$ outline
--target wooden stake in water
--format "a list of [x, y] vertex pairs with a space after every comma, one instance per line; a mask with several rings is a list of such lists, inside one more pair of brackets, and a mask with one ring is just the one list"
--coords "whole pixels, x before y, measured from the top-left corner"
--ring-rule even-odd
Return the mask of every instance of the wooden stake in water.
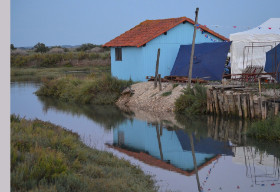
[[197, 164], [195, 154], [193, 140], [192, 133], [190, 133], [190, 141], [192, 152], [193, 161], [196, 175], [197, 184], [198, 190], [199, 192], [201, 191], [200, 187], [200, 183], [198, 173]]

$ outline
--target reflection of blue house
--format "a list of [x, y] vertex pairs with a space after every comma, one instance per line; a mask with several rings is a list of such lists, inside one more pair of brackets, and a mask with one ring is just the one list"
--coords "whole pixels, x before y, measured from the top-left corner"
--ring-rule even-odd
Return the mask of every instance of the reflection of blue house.
[[[112, 75], [120, 79], [128, 80], [130, 78], [135, 81], [145, 81], [145, 76], [153, 76], [155, 73], [155, 67], [157, 55], [157, 51], [160, 47], [160, 58], [159, 73], [163, 77], [169, 75], [173, 66], [181, 44], [187, 45], [192, 44], [194, 25], [194, 21], [186, 17], [179, 17], [181, 18], [176, 18], [153, 20], [147, 20], [143, 22], [103, 45], [105, 47], [111, 47], [111, 71]], [[222, 42], [228, 39], [211, 30], [205, 26], [200, 25], [196, 37], [196, 43], [215, 42]]]
[[[191, 171], [194, 169], [192, 154], [189, 142], [189, 138], [187, 134], [181, 130], [173, 131], [169, 131], [164, 128], [161, 130], [153, 125], [150, 125], [146, 122], [134, 119], [133, 123], [128, 121], [118, 127], [114, 128], [114, 144], [126, 149], [134, 151], [141, 151], [147, 153], [155, 158], [159, 159], [163, 158], [163, 161], [168, 162], [174, 166], [181, 169]], [[194, 141], [196, 154], [196, 158], [198, 167], [202, 165], [212, 158], [220, 154], [225, 154], [232, 155], [230, 148], [227, 148], [223, 142], [215, 141], [209, 138], [201, 139], [200, 141], [196, 140]]]

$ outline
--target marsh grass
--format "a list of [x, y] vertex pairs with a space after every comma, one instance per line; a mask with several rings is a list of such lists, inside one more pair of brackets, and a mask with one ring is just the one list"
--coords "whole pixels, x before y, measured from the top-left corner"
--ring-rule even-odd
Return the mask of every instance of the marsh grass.
[[80, 79], [75, 77], [64, 77], [57, 79], [44, 81], [44, 83], [36, 93], [39, 96], [49, 96], [57, 98], [63, 101], [84, 104], [99, 104], [103, 105], [108, 104], [114, 104], [121, 94], [122, 91], [133, 83], [132, 81], [118, 80], [110, 75], [106, 74], [100, 77], [90, 76], [84, 79]]
[[[99, 77], [103, 74], [109, 74], [110, 72], [110, 66], [106, 65], [98, 65], [94, 66], [74, 67], [63, 67], [43, 68], [30, 68], [32, 67], [26, 68], [11, 68], [11, 81], [34, 81], [39, 82], [43, 80], [43, 79], [47, 79], [50, 80], [65, 76], [71, 76], [71, 74], [66, 73], [69, 71], [73, 71], [84, 72], [84, 74], [89, 74], [89, 72], [91, 76]], [[79, 74], [82, 75], [82, 73]]]
[[145, 175], [138, 167], [132, 165], [127, 161], [118, 159], [109, 152], [102, 152], [88, 147], [81, 142], [79, 136], [73, 132], [64, 130], [63, 128], [44, 121], [36, 120], [30, 120], [22, 119], [17, 116], [11, 115], [11, 191], [103, 191], [114, 192], [129, 191], [156, 191], [153, 181], [150, 176]]
[[206, 89], [204, 86], [197, 84], [196, 83], [192, 89], [190, 88], [189, 87], [183, 90], [183, 94], [181, 94], [179, 98], [175, 101], [175, 111], [182, 114], [202, 114], [206, 113], [207, 100]]
[[75, 61], [87, 60], [91, 61], [96, 60], [106, 60], [110, 59], [110, 52], [106, 52], [98, 53], [91, 52], [91, 53], [87, 52], [79, 51], [81, 52], [77, 52], [55, 53], [35, 53], [24, 55], [11, 55], [11, 67], [26, 67], [30, 66], [37, 67], [54, 67], [56, 66], [75, 63]]
[[249, 129], [248, 128], [247, 134], [250, 138], [251, 137], [258, 139], [265, 140], [275, 141], [280, 143], [280, 116], [276, 116], [278, 117], [272, 117], [268, 119], [260, 121], [253, 122]]

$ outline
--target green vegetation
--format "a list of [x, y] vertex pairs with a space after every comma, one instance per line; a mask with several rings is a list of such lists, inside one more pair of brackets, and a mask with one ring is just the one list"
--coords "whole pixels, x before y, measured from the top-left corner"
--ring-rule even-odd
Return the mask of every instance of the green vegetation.
[[183, 94], [175, 101], [175, 111], [179, 113], [186, 114], [202, 114], [206, 113], [207, 100], [206, 89], [204, 86], [197, 84], [195, 84], [193, 88], [194, 89], [188, 88], [183, 90]]
[[[81, 62], [84, 60], [93, 61], [98, 59], [100, 64], [105, 64], [109, 65], [110, 63], [111, 62], [106, 62], [104, 61], [110, 59], [110, 53], [108, 52], [99, 53], [91, 52], [93, 53], [79, 52], [66, 52], [62, 53], [56, 53], [46, 54], [34, 53], [26, 55], [11, 55], [11, 67], [48, 67], [63, 66], [67, 66], [82, 65], [86, 62]], [[87, 64], [92, 64], [92, 62], [91, 62]]]
[[161, 94], [163, 96], [168, 96], [172, 94], [172, 91], [168, 91]]
[[45, 52], [49, 51], [49, 48], [44, 45], [46, 44], [42, 43], [38, 42], [40, 43], [37, 43], [34, 47], [35, 52], [45, 53]]
[[13, 44], [10, 44], [10, 49], [12, 50], [16, 50], [16, 49]]
[[133, 83], [132, 81], [119, 80], [109, 75], [103, 75], [99, 79], [94, 76], [87, 76], [89, 78], [81, 79], [74, 77], [64, 77], [57, 79], [44, 81], [44, 83], [36, 93], [39, 96], [49, 96], [57, 98], [63, 101], [79, 103], [84, 104], [114, 104], [119, 97], [122, 91]]
[[178, 83], [174, 83], [173, 85], [173, 89], [177, 87], [179, 84]]
[[127, 161], [119, 159], [108, 152], [103, 152], [90, 148], [81, 142], [79, 136], [73, 132], [67, 131], [60, 127], [47, 122], [36, 120], [30, 120], [22, 119], [17, 116], [11, 115], [11, 191], [86, 191], [106, 191], [110, 192], [133, 191], [156, 191], [153, 181], [150, 176], [146, 175], [137, 167], [132, 165]]
[[80, 66], [74, 67], [63, 67], [43, 68], [11, 68], [11, 80], [12, 82], [17, 81], [34, 81], [39, 82], [45, 79], [51, 80], [60, 77], [67, 76], [71, 76], [71, 71], [81, 72], [80, 73], [76, 73], [76, 76], [81, 75], [79, 76], [84, 76], [89, 74], [90, 72], [91, 76], [94, 76], [98, 77], [104, 74], [110, 74], [110, 66], [108, 65], [98, 65], [94, 66], [90, 66], [78, 67]]
[[97, 47], [97, 45], [94, 45], [90, 43], [86, 43], [88, 44], [83, 44], [75, 50], [80, 51], [86, 51], [91, 49]]
[[276, 117], [272, 117], [268, 119], [260, 121], [253, 122], [249, 129], [248, 128], [247, 134], [250, 138], [251, 137], [258, 139], [268, 140], [280, 142], [280, 116]]

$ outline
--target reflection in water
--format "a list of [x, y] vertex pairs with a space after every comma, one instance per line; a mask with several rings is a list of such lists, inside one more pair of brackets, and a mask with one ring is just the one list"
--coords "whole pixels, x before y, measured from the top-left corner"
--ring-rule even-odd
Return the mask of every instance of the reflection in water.
[[109, 105], [108, 106], [88, 105], [79, 105], [74, 103], [70, 103], [64, 102], [48, 97], [40, 97], [42, 96], [38, 97], [40, 102], [42, 102], [43, 106], [43, 111], [47, 113], [48, 110], [51, 109], [61, 110], [62, 111], [71, 113], [73, 115], [83, 115], [89, 118], [105, 127], [106, 129], [110, 129], [122, 123], [128, 119], [126, 118], [130, 115], [127, 111], [126, 113], [119, 110], [117, 107]]
[[[71, 104], [44, 97], [37, 98], [33, 93], [38, 86], [31, 84], [11, 84], [11, 112], [27, 118], [33, 118], [37, 117], [43, 120], [47, 120], [63, 126], [83, 136], [90, 135], [92, 140], [100, 142], [95, 146], [101, 150], [109, 150], [119, 157], [124, 158], [140, 166], [145, 172], [156, 176], [162, 191], [169, 189], [176, 191], [197, 191], [197, 185], [203, 187], [205, 191], [237, 191], [279, 191], [280, 186], [279, 175], [279, 162], [280, 154], [279, 145], [273, 143], [263, 142], [248, 138], [243, 134], [246, 130], [249, 122], [233, 119], [224, 119], [211, 116], [197, 116], [193, 117], [175, 116], [168, 114], [152, 114], [141, 111], [124, 112], [113, 106], [88, 106]], [[195, 155], [199, 178], [196, 179], [195, 165], [193, 159]], [[104, 147], [104, 143], [108, 143], [109, 148]]]
[[[232, 156], [232, 162], [236, 164], [243, 164], [246, 168], [245, 175], [252, 179], [253, 184], [263, 186], [265, 182], [270, 182], [271, 186], [279, 184], [279, 160], [277, 157], [278, 149], [260, 149], [255, 146], [248, 146], [253, 140], [248, 139], [244, 133], [250, 123], [243, 120], [237, 119], [224, 119], [212, 116], [208, 116], [189, 118], [181, 116], [176, 116], [176, 128], [172, 130], [170, 126], [164, 126], [167, 121], [156, 121], [150, 123], [137, 119], [137, 112], [135, 112], [136, 117], [133, 121], [124, 123], [114, 128], [114, 142], [112, 147], [120, 151], [136, 158], [148, 164], [180, 173], [189, 176], [195, 174], [195, 161], [197, 161], [197, 168], [200, 170], [215, 160], [224, 156]], [[196, 174], [198, 186], [202, 186], [205, 184], [200, 185], [198, 174]], [[154, 163], [155, 159], [162, 160]], [[191, 152], [193, 148], [195, 153]], [[170, 121], [168, 125], [172, 124]]]
[[218, 141], [203, 135], [199, 135], [200, 131], [195, 134], [197, 135], [192, 134], [186, 130], [179, 129], [175, 130], [166, 129], [162, 123], [158, 124], [152, 124], [136, 119], [132, 122], [127, 122], [118, 126], [114, 130], [114, 145], [130, 151], [145, 153], [155, 158], [160, 159], [169, 164], [184, 171], [188, 173], [194, 173], [194, 166], [192, 158], [190, 135], [194, 135], [194, 140], [195, 154], [198, 168], [202, 168], [221, 155], [234, 155], [228, 142]]

